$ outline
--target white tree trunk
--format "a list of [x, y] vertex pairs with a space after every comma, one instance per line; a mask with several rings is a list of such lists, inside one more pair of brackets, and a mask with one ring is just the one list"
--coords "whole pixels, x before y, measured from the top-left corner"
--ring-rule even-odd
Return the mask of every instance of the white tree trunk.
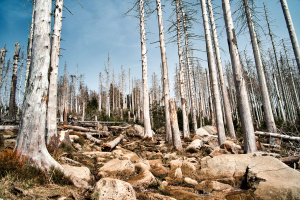
[[264, 115], [268, 132], [272, 132], [276, 133], [277, 132], [273, 114], [270, 102], [269, 93], [267, 87], [265, 76], [263, 69], [263, 65], [262, 63], [260, 51], [257, 40], [253, 22], [252, 19], [249, 5], [248, 4], [248, 0], [243, 0], [246, 14], [249, 31], [252, 45], [253, 53], [254, 55], [257, 72], [259, 83], [264, 111]]
[[2, 76], [3, 76], [4, 64], [5, 60], [6, 52], [5, 48], [1, 48], [0, 55], [0, 92], [1, 90], [3, 81]]
[[189, 126], [187, 112], [187, 100], [185, 87], [184, 70], [183, 58], [182, 54], [181, 39], [181, 35], [180, 28], [181, 30], [180, 23], [180, 15], [179, 0], [176, 0], [176, 5], [177, 25], [177, 38], [178, 52], [180, 69], [179, 70], [179, 80], [180, 86], [181, 102], [183, 121], [183, 137], [185, 138], [189, 138], [190, 136]]
[[[31, 60], [32, 50], [33, 34], [34, 17], [35, 15], [35, 1], [37, 0], [33, 0], [33, 7], [31, 23], [29, 36], [28, 38], [27, 55], [27, 62], [25, 78], [23, 94], [25, 94], [26, 89], [28, 84], [29, 72]], [[24, 97], [23, 100], [24, 102]]]
[[183, 24], [185, 37], [185, 45], [186, 59], [186, 63], [187, 67], [189, 84], [191, 104], [192, 118], [193, 129], [194, 133], [196, 132], [197, 128], [196, 109], [195, 100], [194, 87], [195, 87], [192, 81], [192, 74], [190, 65], [189, 50], [188, 35], [187, 30], [186, 19], [186, 15], [184, 11], [183, 10], [182, 5], [181, 8], [183, 20]]
[[51, 21], [51, 10], [52, 0], [45, 0], [43, 1], [37, 1], [35, 8], [34, 31], [32, 53], [32, 57], [29, 83], [26, 92], [24, 100], [22, 116], [18, 135], [15, 148], [20, 154], [25, 156], [30, 160], [36, 163], [40, 167], [48, 169], [52, 166], [64, 170], [51, 156], [47, 150], [45, 141], [46, 125], [47, 94], [48, 92], [48, 72], [50, 64], [50, 43]]
[[170, 107], [169, 105], [170, 111], [170, 119], [172, 128], [172, 132], [173, 146], [174, 146], [176, 150], [182, 150], [182, 145], [181, 141], [179, 128], [178, 125], [177, 114], [176, 109], [176, 105], [173, 98], [172, 97], [169, 101]]
[[168, 70], [166, 52], [165, 42], [164, 33], [163, 23], [162, 12], [161, 4], [160, 0], [156, 0], [157, 7], [157, 11], [159, 30], [160, 47], [161, 53], [161, 59], [163, 70], [163, 77], [164, 97], [165, 111], [166, 137], [166, 141], [170, 144], [172, 144], [172, 134], [170, 118], [169, 107], [169, 100], [170, 96], [168, 74]]
[[226, 124], [229, 135], [232, 139], [236, 138], [235, 132], [233, 124], [231, 107], [230, 105], [229, 98], [225, 81], [222, 64], [220, 51], [218, 39], [217, 31], [214, 18], [213, 11], [211, 4], [211, 0], [207, 0], [208, 7], [211, 25], [213, 36], [213, 43], [216, 56], [216, 60], [219, 73], [223, 98], [224, 109], [225, 113]]
[[62, 20], [63, 4], [63, 0], [56, 0], [56, 3], [54, 15], [54, 24], [51, 49], [50, 72], [50, 79], [48, 96], [47, 117], [47, 131], [46, 136], [47, 140], [47, 144], [49, 144], [52, 138], [53, 137], [57, 137], [57, 85], [59, 64], [60, 46], [61, 36]]
[[107, 114], [110, 118], [110, 105], [109, 90], [109, 52], [108, 55], [108, 63], [106, 71], [107, 75], [106, 90], [106, 116]]
[[101, 113], [102, 108], [102, 104], [101, 106], [102, 102], [102, 76], [100, 71], [99, 76], [99, 88], [98, 103], [98, 109]]
[[245, 82], [243, 75], [242, 67], [239, 54], [235, 32], [232, 19], [229, 0], [222, 0], [222, 4], [225, 23], [226, 26], [227, 38], [229, 49], [235, 82], [238, 102], [241, 120], [243, 130], [244, 140], [244, 152], [249, 153], [257, 151], [253, 124], [247, 93]]
[[282, 8], [285, 18], [286, 22], [290, 37], [294, 52], [296, 60], [298, 66], [299, 74], [300, 72], [300, 50], [299, 45], [296, 34], [292, 20], [288, 7], [287, 1], [285, 0], [280, 0]]
[[149, 105], [148, 86], [147, 63], [147, 58], [146, 39], [145, 27], [144, 14], [144, 5], [143, 0], [139, 0], [140, 16], [140, 29], [141, 47], [142, 67], [143, 90], [143, 105], [144, 125], [144, 137], [147, 138], [151, 138], [151, 140], [153, 136], [152, 133], [150, 120]]
[[206, 0], [201, 0], [202, 15], [205, 32], [206, 49], [208, 61], [208, 65], [210, 72], [213, 87], [211, 88], [213, 89], [214, 105], [216, 113], [216, 122], [218, 133], [218, 140], [220, 145], [226, 141], [225, 131], [224, 127], [223, 116], [221, 105], [221, 101], [220, 96], [218, 84], [217, 75], [214, 59], [213, 50], [210, 32], [209, 27], [207, 12], [205, 1]]

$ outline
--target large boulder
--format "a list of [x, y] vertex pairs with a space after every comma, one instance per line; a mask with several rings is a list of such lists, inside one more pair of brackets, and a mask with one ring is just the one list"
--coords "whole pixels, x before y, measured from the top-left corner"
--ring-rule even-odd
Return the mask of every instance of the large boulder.
[[92, 177], [89, 168], [83, 166], [81, 167], [72, 166], [68, 165], [62, 165], [63, 169], [64, 167], [65, 173], [66, 175], [70, 176], [71, 179], [76, 187], [83, 188], [87, 189], [90, 188], [89, 182], [91, 182], [93, 178]]
[[146, 188], [153, 184], [157, 184], [157, 180], [156, 179], [153, 175], [149, 170], [144, 170], [142, 168], [138, 174], [127, 181], [129, 183], [135, 188], [142, 189]]
[[134, 190], [132, 186], [128, 183], [127, 182], [116, 179], [108, 178], [104, 178], [97, 182], [97, 183], [94, 190], [93, 195], [97, 200], [106, 200], [111, 199], [111, 200], [115, 199], [130, 200], [134, 200], [136, 199], [136, 195]]
[[100, 168], [98, 173], [98, 177], [102, 178], [106, 177], [110, 177], [122, 179], [128, 178], [132, 176], [135, 172], [135, 168], [134, 164], [130, 161], [129, 160], [125, 160], [113, 159], [104, 164], [104, 166]]
[[187, 152], [194, 153], [199, 151], [203, 144], [202, 140], [198, 139], [193, 140], [191, 143], [190, 143], [186, 149]]
[[254, 195], [259, 199], [272, 200], [277, 200], [286, 199], [293, 200], [300, 199], [300, 172], [297, 171], [289, 167], [277, 159], [272, 157], [267, 156], [265, 157], [258, 157], [252, 158], [253, 162], [248, 165], [247, 174], [247, 183], [249, 188], [255, 189]]

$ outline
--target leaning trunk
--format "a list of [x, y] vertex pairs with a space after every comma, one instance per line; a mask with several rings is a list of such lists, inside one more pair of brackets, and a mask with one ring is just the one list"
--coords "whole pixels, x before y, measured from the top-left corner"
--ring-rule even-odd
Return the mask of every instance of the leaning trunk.
[[224, 17], [226, 28], [228, 45], [232, 64], [233, 72], [235, 82], [240, 115], [243, 131], [245, 148], [244, 149], [246, 153], [249, 153], [257, 151], [255, 139], [253, 123], [251, 114], [250, 109], [248, 98], [245, 82], [243, 75], [242, 67], [238, 49], [232, 17], [231, 13], [229, 0], [222, 0], [222, 4]]
[[220, 145], [225, 142], [226, 139], [222, 112], [220, 96], [218, 85], [217, 74], [214, 61], [213, 51], [211, 38], [208, 21], [207, 12], [206, 7], [205, 0], [201, 0], [201, 5], [202, 11], [203, 21], [205, 32], [206, 49], [208, 61], [208, 65], [210, 72], [211, 79], [213, 92], [214, 101], [214, 105], [216, 113], [216, 122], [218, 133], [218, 140]]

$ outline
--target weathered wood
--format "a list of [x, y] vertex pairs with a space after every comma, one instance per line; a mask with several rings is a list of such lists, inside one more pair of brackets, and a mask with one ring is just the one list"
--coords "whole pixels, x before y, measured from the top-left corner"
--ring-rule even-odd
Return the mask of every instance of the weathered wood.
[[280, 158], [279, 160], [286, 164], [290, 165], [291, 164], [298, 163], [300, 160], [300, 156], [292, 156], [288, 157]]
[[65, 125], [63, 125], [64, 128], [71, 129], [79, 131], [88, 132], [98, 133], [98, 131], [94, 129], [80, 127], [80, 126]]
[[91, 133], [85, 132], [77, 132], [87, 139], [94, 143], [99, 145], [103, 143], [102, 141], [93, 137]]
[[113, 141], [106, 143], [103, 144], [103, 151], [110, 151], [114, 148], [124, 139], [124, 135], [120, 135], [120, 136], [113, 140]]
[[257, 131], [256, 130], [255, 135], [268, 136], [272, 137], [285, 139], [287, 140], [300, 141], [300, 137], [296, 137], [287, 135], [283, 135], [275, 133], [263, 132]]
[[17, 125], [0, 125], [0, 130], [18, 130], [19, 128], [19, 126]]
[[111, 133], [107, 131], [99, 131], [97, 132], [93, 132], [95, 133], [90, 132], [89, 134], [93, 136], [96, 136], [96, 134], [99, 138], [101, 136], [108, 137]]

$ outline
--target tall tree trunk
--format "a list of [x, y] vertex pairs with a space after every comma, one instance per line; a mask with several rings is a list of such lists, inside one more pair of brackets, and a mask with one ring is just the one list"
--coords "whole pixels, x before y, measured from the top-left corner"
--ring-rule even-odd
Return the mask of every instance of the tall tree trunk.
[[161, 4], [160, 0], [156, 0], [157, 8], [158, 21], [159, 29], [160, 48], [161, 52], [161, 59], [163, 71], [163, 77], [164, 97], [165, 114], [166, 134], [166, 141], [169, 143], [167, 144], [172, 144], [172, 134], [170, 118], [169, 106], [169, 102], [170, 94], [169, 89], [168, 70], [167, 61], [165, 44], [164, 33]]
[[55, 10], [54, 15], [54, 24], [52, 40], [51, 51], [50, 70], [48, 98], [47, 113], [47, 124], [46, 141], [48, 145], [51, 141], [52, 137], [57, 137], [57, 90], [58, 74], [59, 64], [60, 46], [61, 36], [62, 20], [63, 4], [63, 0], [56, 0]]
[[211, 3], [211, 0], [207, 0], [207, 3], [209, 12], [210, 20], [213, 36], [213, 44], [215, 52], [216, 58], [217, 66], [219, 73], [219, 77], [220, 79], [222, 92], [225, 115], [227, 129], [230, 137], [234, 139], [236, 138], [235, 132], [233, 124], [231, 107], [230, 105], [229, 98], [225, 81], [222, 64], [220, 51], [218, 39], [217, 31], [214, 18], [213, 11]]
[[19, 47], [19, 42], [15, 43], [15, 50], [14, 54], [13, 69], [12, 77], [11, 88], [10, 94], [9, 111], [9, 118], [13, 120], [15, 119], [15, 112], [16, 102], [15, 98], [16, 94], [17, 80], [17, 71], [18, 67], [19, 55], [20, 50]]
[[257, 151], [253, 124], [247, 93], [245, 82], [243, 75], [242, 67], [238, 49], [236, 37], [231, 13], [229, 0], [222, 0], [222, 4], [225, 23], [226, 26], [227, 38], [229, 49], [235, 82], [240, 116], [243, 130], [244, 140], [244, 152], [249, 153]]
[[102, 101], [100, 100], [102, 100], [101, 96], [102, 98], [101, 94], [102, 96], [102, 76], [100, 71], [99, 76], [99, 89], [98, 104], [98, 109], [101, 113], [102, 107]]
[[109, 92], [109, 52], [108, 54], [108, 63], [106, 71], [107, 76], [106, 87], [106, 115], [110, 117], [110, 100], [109, 95], [110, 97]]
[[179, 80], [180, 86], [181, 102], [183, 121], [183, 137], [185, 138], [189, 138], [190, 134], [189, 127], [187, 111], [187, 103], [185, 86], [184, 71], [183, 58], [182, 54], [181, 39], [181, 35], [180, 28], [181, 30], [180, 23], [179, 3], [179, 0], [176, 0], [176, 5], [177, 25], [177, 38], [178, 52], [180, 69], [179, 70]]
[[[28, 40], [27, 53], [27, 62], [25, 78], [23, 94], [25, 94], [26, 89], [28, 84], [29, 72], [31, 60], [32, 50], [33, 34], [33, 29], [35, 13], [35, 1], [37, 0], [33, 0], [33, 4], [32, 19], [30, 29]], [[24, 98], [23, 99], [24, 101]]]
[[176, 108], [176, 105], [173, 98], [172, 97], [169, 101], [170, 105], [170, 119], [172, 128], [172, 132], [173, 146], [174, 146], [176, 150], [182, 150], [182, 145], [180, 135], [178, 124]]
[[185, 37], [185, 43], [186, 59], [186, 63], [187, 67], [189, 84], [190, 88], [191, 103], [192, 119], [193, 129], [194, 133], [196, 133], [197, 127], [196, 110], [195, 100], [194, 97], [195, 97], [194, 90], [195, 85], [194, 87], [192, 80], [192, 74], [190, 64], [189, 51], [188, 36], [186, 22], [186, 15], [183, 9], [181, 4], [181, 9], [183, 21], [183, 25]]
[[6, 52], [5, 48], [1, 48], [0, 55], [0, 91], [1, 91], [3, 80], [3, 73], [5, 60]]
[[209, 27], [207, 12], [205, 0], [201, 0], [202, 15], [205, 33], [206, 49], [208, 61], [208, 65], [210, 72], [213, 88], [212, 86], [213, 91], [214, 101], [214, 105], [216, 113], [216, 122], [218, 133], [218, 140], [220, 145], [226, 141], [225, 131], [224, 127], [223, 116], [221, 105], [221, 102], [219, 90], [217, 76], [214, 59], [213, 50], [210, 32]]
[[[19, 93], [18, 91], [18, 102], [17, 109], [18, 107], [17, 112], [18, 117], [20, 112], [21, 107], [20, 109], [21, 103], [21, 95], [22, 81], [23, 75], [22, 77], [23, 72], [24, 62], [24, 49], [23, 49], [21, 57], [22, 62], [20, 68], [20, 80], [18, 88]], [[1, 116], [0, 118], [1, 120]]]
[[35, 8], [34, 31], [32, 51], [32, 57], [29, 83], [25, 95], [22, 116], [20, 123], [18, 135], [15, 148], [18, 152], [34, 162], [40, 167], [48, 169], [52, 166], [63, 170], [60, 164], [53, 159], [47, 150], [45, 140], [46, 128], [46, 114], [47, 104], [48, 82], [48, 72], [50, 64], [50, 43], [51, 21], [51, 10], [52, 0], [45, 0], [43, 1], [37, 1]]
[[[269, 93], [267, 87], [265, 76], [263, 69], [263, 66], [259, 47], [252, 19], [250, 9], [248, 2], [248, 0], [243, 0], [245, 9], [250, 36], [252, 45], [253, 53], [254, 55], [257, 72], [259, 83], [261, 94], [264, 111], [264, 116], [268, 132], [272, 132], [276, 133], [277, 132], [273, 114], [270, 102]], [[272, 143], [276, 142], [272, 139]]]
[[288, 7], [287, 1], [285, 0], [280, 0], [282, 8], [286, 22], [290, 37], [293, 48], [293, 49], [295, 56], [299, 72], [300, 75], [300, 50], [299, 45], [296, 34], [292, 20]]
[[141, 47], [142, 67], [143, 90], [143, 105], [144, 125], [144, 137], [152, 139], [153, 135], [152, 134], [150, 119], [149, 106], [148, 85], [147, 65], [147, 58], [146, 39], [145, 27], [144, 12], [144, 4], [143, 0], [140, 0], [139, 6], [140, 10], [140, 31]]

